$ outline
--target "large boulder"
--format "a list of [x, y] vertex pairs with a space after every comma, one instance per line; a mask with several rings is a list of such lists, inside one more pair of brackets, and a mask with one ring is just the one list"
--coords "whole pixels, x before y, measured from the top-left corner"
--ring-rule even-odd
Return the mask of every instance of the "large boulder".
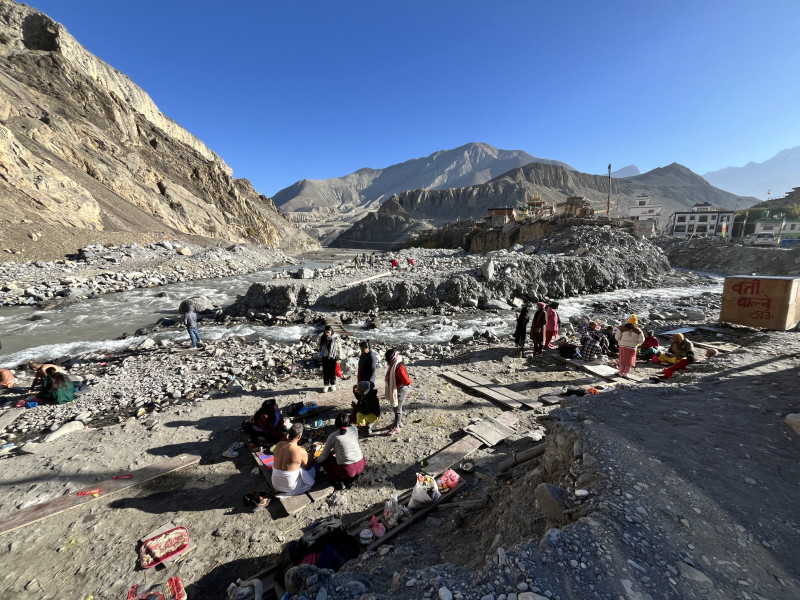
[[194, 307], [195, 312], [201, 312], [205, 310], [213, 310], [215, 307], [211, 300], [204, 296], [195, 296], [182, 301], [179, 307], [179, 312], [184, 315], [188, 310], [190, 305]]
[[258, 283], [252, 284], [245, 295], [237, 303], [238, 310], [244, 314], [251, 310], [258, 312], [266, 312], [276, 315], [283, 315], [300, 307], [307, 307], [312, 305], [316, 300], [318, 296], [317, 292], [303, 284], [295, 283], [282, 283]]

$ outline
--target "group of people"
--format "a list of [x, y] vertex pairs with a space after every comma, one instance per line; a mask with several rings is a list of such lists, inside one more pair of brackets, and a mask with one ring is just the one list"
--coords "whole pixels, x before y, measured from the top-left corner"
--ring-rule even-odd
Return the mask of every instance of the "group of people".
[[375, 253], [374, 251], [369, 255], [365, 252], [361, 254], [357, 254], [352, 261], [356, 268], [362, 268], [368, 265], [373, 269], [375, 265]]
[[[37, 404], [51, 403], [64, 404], [74, 401], [75, 388], [62, 367], [54, 364], [30, 362], [29, 369], [33, 372], [34, 378], [29, 392], [36, 392], [31, 396], [19, 402], [21, 406], [33, 401]], [[15, 372], [8, 369], [0, 369], [0, 387], [10, 389], [18, 383]]]
[[557, 310], [560, 306], [556, 301], [549, 304], [541, 301], [536, 304], [536, 311], [533, 315], [530, 329], [528, 332], [528, 323], [531, 319], [529, 306], [525, 303], [517, 317], [514, 336], [518, 358], [522, 356], [527, 339], [529, 336], [533, 344], [533, 355], [538, 356], [542, 354], [545, 347], [550, 349], [554, 348], [552, 341], [558, 337], [559, 316]]

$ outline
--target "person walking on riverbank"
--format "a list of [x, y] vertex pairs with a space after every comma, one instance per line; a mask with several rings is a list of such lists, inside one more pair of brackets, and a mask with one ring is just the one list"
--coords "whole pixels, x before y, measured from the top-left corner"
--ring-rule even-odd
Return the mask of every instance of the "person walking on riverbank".
[[192, 347], [197, 348], [202, 343], [199, 335], [197, 315], [193, 305], [189, 303], [187, 312], [184, 315], [184, 323], [189, 334], [192, 345]]
[[393, 408], [395, 415], [393, 427], [389, 430], [389, 435], [396, 435], [404, 425], [402, 421], [402, 409], [409, 392], [409, 387], [412, 382], [402, 361], [402, 358], [396, 349], [390, 349], [386, 351], [385, 358], [388, 364], [387, 371], [385, 377], [385, 397]]
[[559, 305], [557, 302], [552, 302], [546, 309], [547, 320], [545, 330], [546, 328], [546, 333], [545, 346], [549, 349], [555, 348], [551, 342], [558, 337], [559, 326], [559, 316], [557, 312]]
[[528, 332], [527, 330], [527, 326], [530, 319], [529, 314], [529, 308], [527, 302], [521, 309], [520, 313], [517, 315], [515, 331], [514, 332], [514, 338], [516, 346], [516, 357], [523, 357], [524, 348]]
[[545, 341], [545, 332], [547, 317], [544, 302], [537, 302], [537, 309], [533, 317], [531, 326], [530, 335], [533, 345], [533, 356], [540, 356], [543, 352]]
[[371, 348], [368, 339], [360, 342], [359, 346], [361, 353], [359, 357], [357, 373], [357, 382], [368, 381], [374, 383], [377, 372], [378, 360], [378, 356]]
[[336, 391], [336, 367], [342, 354], [341, 337], [335, 333], [330, 325], [326, 325], [318, 343], [319, 355], [322, 363], [323, 375], [323, 393], [330, 391]]
[[615, 337], [619, 344], [619, 368], [617, 373], [620, 377], [627, 378], [631, 368], [635, 367], [637, 346], [645, 340], [644, 332], [638, 327], [638, 318], [634, 313], [626, 323], [618, 327]]

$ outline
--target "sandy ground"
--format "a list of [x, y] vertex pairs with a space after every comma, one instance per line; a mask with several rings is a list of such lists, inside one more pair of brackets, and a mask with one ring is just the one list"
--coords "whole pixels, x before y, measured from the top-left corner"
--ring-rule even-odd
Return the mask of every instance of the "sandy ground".
[[[88, 429], [42, 445], [35, 454], [2, 455], [0, 515], [64, 494], [96, 486], [99, 481], [184, 453], [200, 454], [202, 463], [2, 535], [5, 551], [0, 559], [0, 588], [13, 598], [121, 599], [131, 585], [157, 582], [175, 574], [182, 577], [192, 600], [221, 598], [228, 583], [257, 572], [316, 519], [335, 514], [350, 521], [397, 490], [410, 489], [420, 461], [457, 438], [470, 419], [498, 415], [504, 408], [447, 382], [440, 374], [446, 370], [474, 370], [532, 398], [568, 386], [589, 386], [598, 380], [557, 363], [549, 357], [513, 359], [509, 345], [478, 345], [454, 364], [409, 364], [415, 386], [403, 433], [388, 437], [388, 414], [383, 417], [376, 435], [361, 441], [368, 468], [354, 489], [341, 491], [290, 518], [276, 502], [256, 514], [242, 508], [242, 495], [265, 486], [248, 453], [229, 461], [221, 453], [239, 438], [239, 425], [269, 395], [277, 395], [282, 404], [316, 397], [320, 382], [291, 379], [264, 393], [217, 397], [201, 402], [171, 406], [140, 419], [98, 429]], [[556, 598], [797, 598], [800, 594], [799, 535], [800, 438], [782, 422], [787, 413], [800, 412], [797, 397], [800, 334], [774, 333], [746, 338], [744, 348], [700, 364], [668, 384], [634, 384], [600, 395], [566, 397], [565, 403], [586, 441], [581, 469], [590, 471], [591, 509], [579, 524], [565, 529], [564, 537], [582, 536], [611, 550], [590, 590], [585, 574], [567, 560], [542, 560], [533, 579], [546, 584]], [[398, 585], [391, 574], [446, 561], [476, 569], [490, 563], [498, 548], [529, 543], [533, 553], [548, 524], [532, 510], [531, 473], [515, 471], [512, 481], [496, 481], [498, 461], [531, 445], [550, 424], [542, 411], [518, 410], [517, 434], [494, 448], [483, 448], [475, 455], [479, 475], [466, 476], [470, 485], [464, 498], [491, 498], [484, 512], [443, 510], [393, 541], [394, 548], [411, 547], [411, 553], [368, 556], [347, 567], [373, 574], [375, 591], [399, 598], [421, 597], [415, 588]], [[188, 526], [197, 549], [164, 570], [136, 570], [136, 540], [152, 530], [169, 523]], [[708, 581], [681, 576], [675, 565], [690, 560]]]

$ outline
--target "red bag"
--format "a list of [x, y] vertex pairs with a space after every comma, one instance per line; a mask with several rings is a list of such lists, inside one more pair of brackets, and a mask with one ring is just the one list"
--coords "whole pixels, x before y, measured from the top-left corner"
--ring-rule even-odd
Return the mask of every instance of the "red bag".
[[339, 363], [337, 362], [335, 370], [335, 376], [338, 378], [343, 379], [343, 375], [341, 367]]

